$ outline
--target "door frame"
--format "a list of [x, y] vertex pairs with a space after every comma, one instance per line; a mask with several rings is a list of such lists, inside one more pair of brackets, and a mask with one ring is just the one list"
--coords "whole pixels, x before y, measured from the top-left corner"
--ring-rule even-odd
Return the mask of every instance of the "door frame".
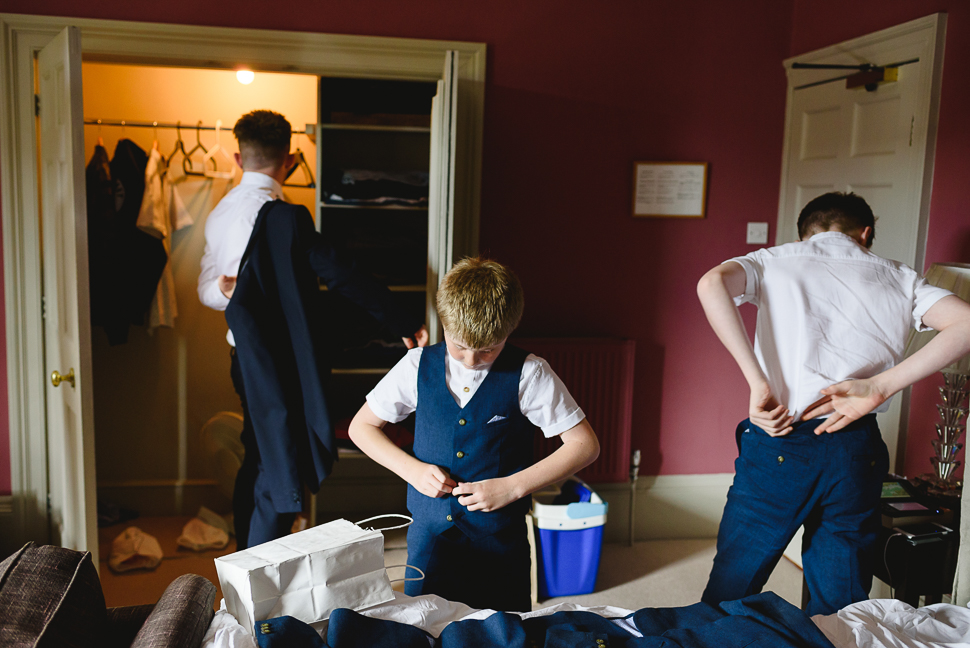
[[[783, 62], [788, 80], [778, 213], [775, 237], [775, 245], [792, 241], [796, 226], [796, 215], [786, 213], [789, 193], [796, 188], [788, 184], [789, 158], [792, 129], [798, 126], [793, 123], [792, 106], [796, 87], [844, 76], [841, 71], [791, 68], [794, 62], [806, 63], [857, 64], [869, 62], [858, 57], [858, 52], [906, 45], [918, 47], [920, 61], [928, 72], [920, 76], [916, 106], [915, 143], [923, 148], [922, 155], [917, 154], [913, 174], [922, 178], [916, 189], [919, 208], [914, 267], [921, 274], [924, 268], [937, 134], [946, 26], [946, 13], [937, 13], [831, 46], [789, 58]], [[909, 408], [910, 389], [899, 394], [900, 418], [898, 432], [895, 442], [895, 459], [890, 468], [895, 471], [904, 464]], [[895, 61], [874, 61], [883, 64]]]
[[431, 81], [441, 78], [446, 51], [460, 51], [458, 157], [456, 161], [455, 255], [475, 254], [478, 242], [486, 48], [484, 43], [360, 36], [8, 14], [0, 14], [0, 195], [2, 199], [2, 227], [11, 476], [10, 504], [0, 508], [0, 522], [12, 532], [3, 541], [15, 547], [28, 540], [45, 541], [49, 538], [47, 509], [49, 456], [61, 449], [47, 447], [45, 400], [46, 371], [43, 330], [43, 287], [38, 170], [38, 138], [33, 97], [35, 90], [34, 60], [38, 51], [68, 25], [81, 29], [83, 59], [89, 61], [231, 70], [241, 65], [257, 71]]

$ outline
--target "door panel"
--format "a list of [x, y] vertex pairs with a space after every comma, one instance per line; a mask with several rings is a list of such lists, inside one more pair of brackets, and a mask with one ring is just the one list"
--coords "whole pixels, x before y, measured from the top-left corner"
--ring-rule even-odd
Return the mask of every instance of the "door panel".
[[[44, 286], [44, 324], [46, 371], [51, 378], [47, 383], [47, 446], [61, 450], [48, 453], [51, 458], [48, 480], [52, 542], [68, 548], [91, 551], [96, 566], [98, 562], [95, 467], [92, 395], [90, 389], [91, 363], [86, 213], [84, 178], [84, 157], [80, 30], [68, 26], [39, 53], [38, 64], [40, 83], [40, 141]], [[54, 372], [69, 377], [59, 381]]]
[[429, 177], [428, 280], [427, 319], [431, 345], [442, 340], [440, 327], [434, 305], [434, 294], [441, 279], [453, 264], [455, 203], [455, 178], [458, 102], [458, 51], [446, 52], [442, 79], [438, 83], [437, 92], [432, 104], [430, 173]]

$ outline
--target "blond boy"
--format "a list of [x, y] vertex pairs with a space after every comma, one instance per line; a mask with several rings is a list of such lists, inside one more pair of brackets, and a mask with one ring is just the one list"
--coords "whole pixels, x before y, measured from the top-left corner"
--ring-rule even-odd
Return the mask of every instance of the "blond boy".
[[[506, 343], [521, 318], [524, 301], [520, 282], [510, 270], [492, 260], [464, 259], [445, 276], [437, 294], [436, 307], [444, 329], [445, 342], [422, 349], [412, 349], [371, 392], [350, 426], [350, 438], [367, 454], [408, 482], [408, 507], [415, 521], [408, 531], [408, 563], [424, 570], [426, 579], [407, 583], [406, 594], [415, 595], [431, 593], [478, 608], [530, 611], [530, 558], [525, 517], [533, 492], [576, 472], [596, 460], [600, 449], [594, 431], [564, 385], [544, 360]], [[400, 422], [412, 412], [416, 413], [413, 456], [398, 448], [381, 431], [386, 422]], [[533, 463], [532, 451], [535, 426], [547, 437], [559, 436], [563, 445], [547, 458]]]

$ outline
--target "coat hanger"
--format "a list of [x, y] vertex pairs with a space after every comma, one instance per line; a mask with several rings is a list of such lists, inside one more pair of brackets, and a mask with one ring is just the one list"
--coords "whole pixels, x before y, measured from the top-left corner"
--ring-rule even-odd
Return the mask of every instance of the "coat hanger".
[[176, 125], [177, 139], [172, 153], [167, 156], [166, 161], [166, 166], [170, 167], [172, 162], [177, 154], [180, 153], [183, 155], [183, 172], [184, 170], [184, 160], [188, 158], [188, 154], [185, 149], [183, 141], [181, 137], [180, 124], [180, 120]]
[[297, 162], [290, 170], [287, 175], [287, 179], [293, 175], [298, 168], [303, 170], [304, 178], [304, 184], [297, 183], [286, 182], [281, 186], [289, 187], [312, 188], [316, 187], [315, 181], [312, 170], [302, 150], [297, 148], [295, 152]]
[[100, 119], [97, 120], [98, 127], [97, 138], [97, 142], [98, 146], [104, 147], [104, 143], [102, 135], [102, 126], [101, 128], [102, 120]]
[[[235, 161], [226, 149], [221, 146], [220, 139], [221, 128], [222, 124], [221, 120], [217, 120], [215, 128], [216, 142], [212, 149], [206, 152], [203, 158], [203, 172], [206, 178], [231, 179], [235, 176], [236, 165]], [[219, 152], [229, 163], [229, 171], [218, 171], [214, 157]], [[211, 159], [212, 163], [212, 170], [210, 171], [206, 165]]]
[[287, 180], [295, 173], [298, 168], [303, 170], [304, 176], [304, 184], [293, 183], [289, 182], [284, 182], [283, 186], [291, 187], [310, 188], [315, 188], [316, 185], [313, 173], [303, 152], [298, 146], [295, 152], [297, 162], [288, 172], [286, 178]]
[[155, 152], [159, 150], [159, 146], [157, 126], [158, 125], [157, 121], [153, 121], [153, 141], [152, 148]]
[[[201, 150], [204, 155], [208, 153], [208, 149], [202, 144], [200, 134], [202, 121], [197, 122], [196, 130], [197, 144], [189, 152], [185, 154], [182, 164], [185, 175], [198, 176], [205, 176], [205, 158], [203, 158], [202, 169], [198, 171], [193, 168], [191, 157], [197, 151]], [[212, 160], [213, 170], [215, 170], [215, 161]]]

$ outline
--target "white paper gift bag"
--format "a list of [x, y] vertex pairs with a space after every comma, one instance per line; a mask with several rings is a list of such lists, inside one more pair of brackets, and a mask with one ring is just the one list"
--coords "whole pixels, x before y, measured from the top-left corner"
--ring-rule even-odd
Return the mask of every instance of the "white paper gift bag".
[[291, 616], [310, 624], [327, 619], [335, 608], [357, 610], [393, 600], [394, 596], [385, 570], [382, 533], [378, 530], [366, 529], [344, 519], [340, 519], [215, 559], [216, 568], [227, 609], [244, 627], [253, 632], [256, 621], [283, 616]]

